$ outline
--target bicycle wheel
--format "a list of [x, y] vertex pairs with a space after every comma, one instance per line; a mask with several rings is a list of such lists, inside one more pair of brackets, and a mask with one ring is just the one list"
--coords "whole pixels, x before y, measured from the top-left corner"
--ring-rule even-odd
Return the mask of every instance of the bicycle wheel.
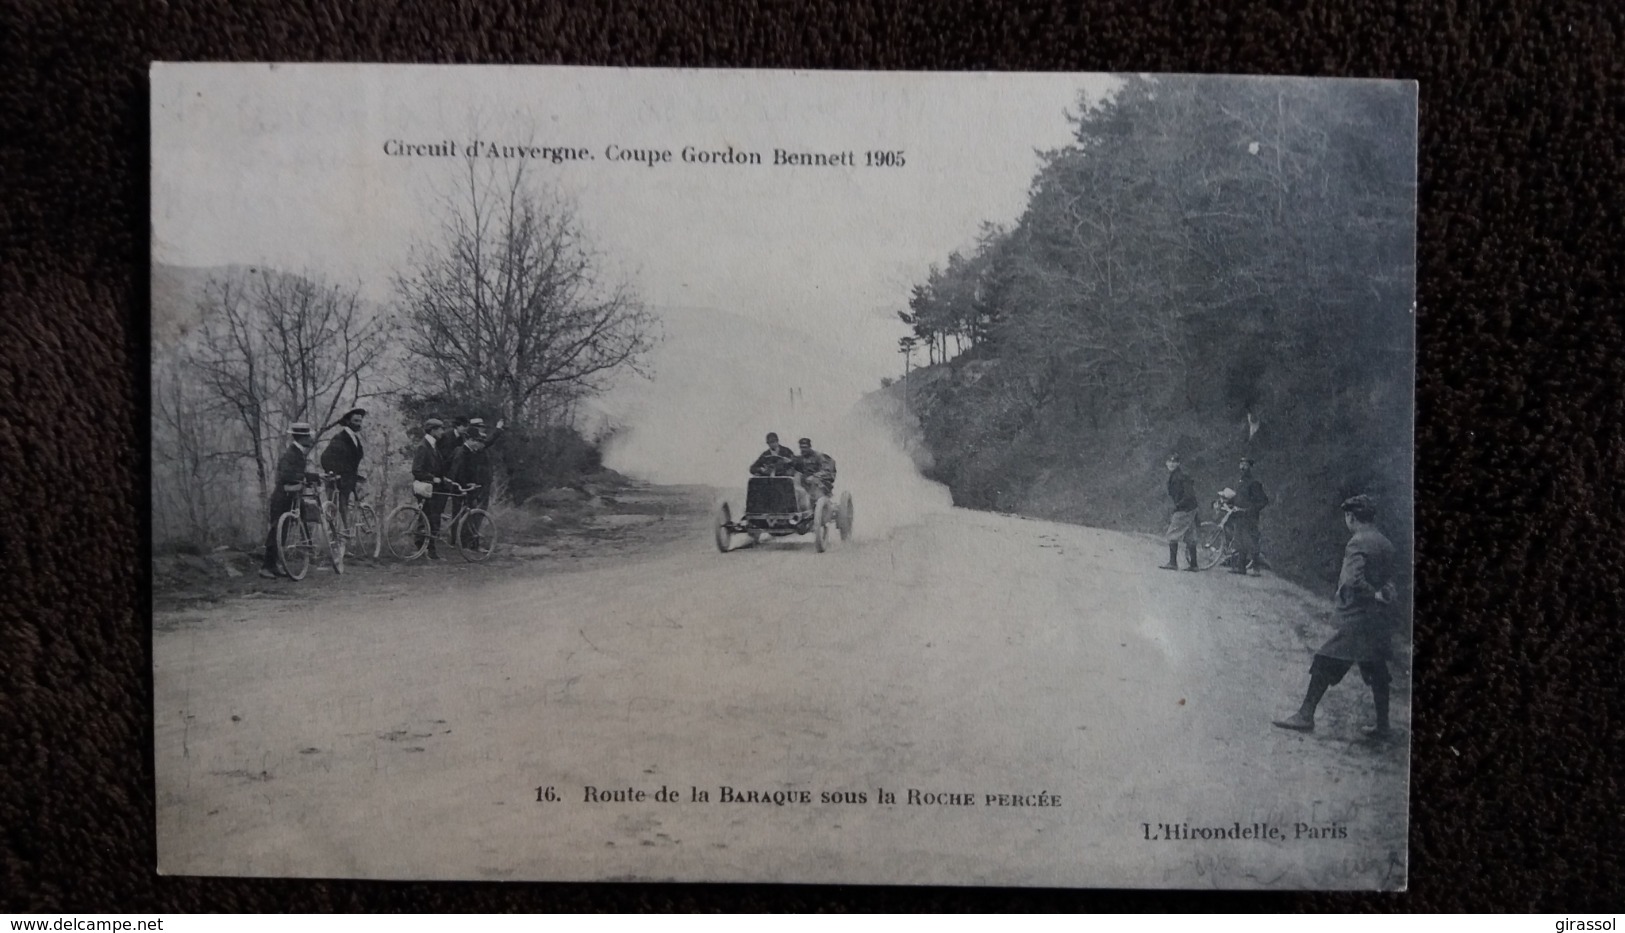
[[383, 527], [385, 540], [392, 555], [401, 560], [410, 560], [419, 556], [426, 550], [430, 534], [430, 528], [427, 516], [418, 506], [409, 503], [399, 506], [391, 512]]
[[381, 557], [382, 541], [381, 529], [376, 511], [371, 504], [358, 504], [353, 507], [355, 511], [354, 534], [355, 549], [359, 555], [374, 558]]
[[1234, 540], [1222, 525], [1212, 522], [1202, 522], [1196, 530], [1197, 548], [1197, 567], [1201, 570], [1210, 569], [1235, 554]]
[[336, 501], [329, 499], [322, 504], [322, 516], [325, 523], [339, 529], [342, 533], [344, 530], [341, 513], [336, 502]]
[[453, 532], [459, 551], [466, 560], [472, 562], [480, 562], [488, 558], [494, 549], [497, 538], [497, 530], [494, 521], [485, 510], [476, 508], [465, 511], [459, 518]]
[[336, 518], [332, 521], [324, 520], [320, 526], [320, 532], [325, 544], [325, 549], [335, 573], [340, 574], [344, 573], [344, 562], [346, 554], [348, 539]]
[[312, 548], [307, 527], [298, 514], [288, 513], [279, 518], [277, 534], [278, 559], [283, 569], [291, 579], [298, 581], [303, 579], [308, 572], [311, 559]]

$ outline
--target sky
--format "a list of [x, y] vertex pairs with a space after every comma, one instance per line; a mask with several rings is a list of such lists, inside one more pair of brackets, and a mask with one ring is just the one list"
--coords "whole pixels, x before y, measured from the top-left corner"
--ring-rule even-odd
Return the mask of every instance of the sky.
[[[555, 67], [158, 64], [152, 71], [153, 259], [179, 266], [253, 265], [322, 275], [379, 302], [389, 299], [391, 277], [435, 231], [443, 194], [455, 183], [458, 158], [386, 155], [390, 140], [416, 145], [484, 140], [586, 149], [592, 161], [530, 164], [531, 177], [567, 195], [611, 277], [629, 282], [650, 307], [708, 308], [836, 341], [862, 372], [878, 377], [899, 367], [895, 341], [906, 332], [894, 317], [930, 264], [972, 244], [982, 221], [1013, 222], [1023, 208], [1040, 151], [1066, 144], [1081, 92], [1099, 98], [1117, 83], [1110, 76], [590, 69]], [[755, 150], [771, 163], [773, 150], [855, 154], [854, 167], [700, 166], [681, 162], [681, 150]], [[672, 163], [653, 166], [610, 159], [609, 148], [671, 151]], [[865, 167], [868, 150], [903, 152], [902, 167]]]

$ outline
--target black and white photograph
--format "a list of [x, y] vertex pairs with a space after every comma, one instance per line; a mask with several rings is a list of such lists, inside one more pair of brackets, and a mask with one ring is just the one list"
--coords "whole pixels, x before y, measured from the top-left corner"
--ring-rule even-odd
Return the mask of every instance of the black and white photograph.
[[151, 79], [151, 591], [157, 870], [166, 875], [498, 881], [639, 881], [1260, 890], [1405, 890], [1411, 773], [1417, 97], [1413, 82], [1213, 75], [696, 70], [569, 67], [156, 63]]

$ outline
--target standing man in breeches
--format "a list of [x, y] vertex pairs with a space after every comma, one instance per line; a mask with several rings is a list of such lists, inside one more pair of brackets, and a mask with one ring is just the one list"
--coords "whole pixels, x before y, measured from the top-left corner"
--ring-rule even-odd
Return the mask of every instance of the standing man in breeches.
[[1198, 570], [1197, 562], [1195, 529], [1198, 505], [1194, 482], [1183, 469], [1178, 454], [1170, 454], [1165, 464], [1169, 473], [1167, 488], [1173, 508], [1165, 536], [1168, 547], [1168, 561], [1160, 569], [1178, 570], [1177, 558], [1180, 544], [1184, 543], [1187, 560], [1187, 570], [1194, 571]]

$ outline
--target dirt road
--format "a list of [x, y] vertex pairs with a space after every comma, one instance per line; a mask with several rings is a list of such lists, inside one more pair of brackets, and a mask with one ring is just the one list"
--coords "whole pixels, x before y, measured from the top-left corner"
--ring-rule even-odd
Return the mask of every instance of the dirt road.
[[[1370, 696], [1354, 675], [1327, 695], [1316, 734], [1301, 737], [1269, 726], [1301, 697], [1310, 650], [1324, 635], [1325, 602], [1282, 580], [1156, 570], [1165, 551], [1151, 538], [961, 510], [942, 511], [882, 536], [858, 534], [819, 556], [800, 538], [722, 555], [713, 548], [704, 494], [651, 488], [665, 521], [626, 520], [621, 536], [540, 559], [367, 567], [264, 588], [271, 594], [155, 614], [154, 647], [159, 854], [164, 873], [495, 879], [638, 879], [1125, 886], [1394, 887], [1404, 884], [1405, 742], [1374, 749], [1355, 742]], [[1409, 722], [1408, 676], [1396, 680], [1395, 720]]]

